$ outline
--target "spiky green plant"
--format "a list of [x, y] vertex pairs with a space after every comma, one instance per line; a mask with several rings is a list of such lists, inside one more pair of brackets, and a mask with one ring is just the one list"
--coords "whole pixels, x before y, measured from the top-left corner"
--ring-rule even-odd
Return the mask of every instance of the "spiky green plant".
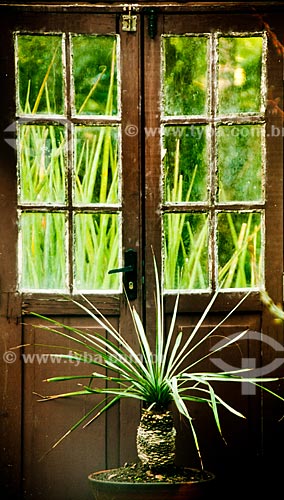
[[[172, 403], [189, 422], [197, 452], [203, 467], [198, 438], [191, 412], [191, 402], [209, 405], [218, 431], [222, 434], [218, 408], [223, 407], [238, 417], [244, 417], [241, 413], [218, 395], [215, 388], [215, 383], [246, 382], [260, 387], [284, 401], [284, 399], [261, 383], [277, 380], [273, 378], [250, 377], [248, 372], [242, 369], [229, 372], [207, 372], [195, 371], [198, 363], [245, 337], [246, 331], [239, 333], [234, 339], [230, 339], [222, 345], [199, 358], [195, 355], [196, 349], [208, 339], [230, 316], [245, 299], [247, 295], [213, 328], [199, 340], [196, 339], [200, 328], [212, 306], [217, 296], [216, 292], [205, 309], [189, 337], [184, 339], [182, 330], [175, 336], [175, 327], [179, 298], [176, 299], [169, 329], [166, 336], [164, 324], [163, 295], [160, 288], [159, 274], [154, 256], [156, 323], [155, 346], [152, 350], [140, 316], [134, 307], [129, 307], [140, 351], [139, 353], [125, 339], [123, 333], [114, 328], [111, 324], [87, 298], [82, 296], [83, 302], [73, 300], [75, 304], [94, 320], [95, 325], [103, 328], [108, 334], [108, 339], [97, 332], [91, 334], [64, 324], [36, 313], [32, 313], [46, 322], [43, 326], [37, 324], [36, 328], [44, 328], [67, 341], [65, 347], [52, 345], [43, 347], [61, 349], [61, 353], [52, 354], [52, 357], [78, 363], [86, 363], [90, 365], [90, 375], [69, 375], [50, 378], [46, 381], [59, 383], [66, 381], [79, 382], [80, 388], [75, 390], [41, 397], [46, 401], [74, 396], [89, 396], [100, 394], [106, 396], [100, 403], [96, 404], [59, 439], [53, 446], [57, 445], [68, 435], [82, 424], [87, 425], [95, 420], [104, 412], [125, 397], [140, 401], [150, 412], [167, 412]], [[100, 373], [97, 369], [103, 367], [114, 375]], [[107, 382], [105, 387], [97, 387], [96, 382]], [[158, 460], [156, 466], [162, 461], [157, 453]], [[70, 353], [70, 340], [74, 346]]]

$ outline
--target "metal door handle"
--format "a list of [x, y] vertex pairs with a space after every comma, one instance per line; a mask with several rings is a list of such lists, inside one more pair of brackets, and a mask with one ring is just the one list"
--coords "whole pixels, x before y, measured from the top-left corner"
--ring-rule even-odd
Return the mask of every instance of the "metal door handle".
[[123, 280], [124, 286], [129, 300], [135, 300], [137, 297], [137, 252], [132, 249], [125, 250], [124, 267], [109, 270], [107, 274], [111, 274], [120, 272], [124, 273]]
[[131, 265], [128, 266], [120, 268], [112, 269], [108, 271], [108, 274], [112, 274], [120, 272], [129, 272], [133, 271], [133, 266]]

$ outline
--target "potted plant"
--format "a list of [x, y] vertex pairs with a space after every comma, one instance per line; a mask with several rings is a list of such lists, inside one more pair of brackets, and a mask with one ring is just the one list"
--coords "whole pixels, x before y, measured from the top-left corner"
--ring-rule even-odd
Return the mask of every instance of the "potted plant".
[[[93, 415], [87, 414], [68, 431], [65, 436], [89, 419], [88, 423], [93, 421], [123, 398], [134, 398], [142, 403], [141, 420], [137, 430], [137, 452], [139, 460], [137, 464], [131, 464], [105, 471], [97, 471], [90, 474], [88, 479], [96, 500], [144, 500], [148, 498], [152, 500], [208, 498], [208, 493], [214, 485], [214, 475], [204, 469], [197, 435], [189, 407], [191, 402], [206, 404], [212, 411], [212, 416], [221, 435], [221, 427], [219, 417], [219, 408], [224, 407], [236, 416], [243, 417], [243, 415], [221, 398], [215, 390], [215, 383], [247, 382], [261, 387], [280, 399], [284, 399], [261, 384], [272, 381], [276, 378], [253, 378], [242, 370], [236, 370], [229, 372], [203, 372], [193, 371], [193, 367], [200, 361], [193, 356], [196, 346], [205, 341], [237, 308], [246, 296], [227, 315], [219, 324], [200, 340], [194, 344], [198, 332], [217, 296], [216, 292], [205, 309], [190, 336], [184, 341], [182, 331], [175, 335], [175, 326], [179, 297], [176, 300], [167, 337], [164, 328], [163, 296], [161, 291], [157, 266], [153, 256], [155, 279], [156, 329], [155, 348], [153, 353], [150, 347], [148, 338], [140, 317], [134, 307], [129, 306], [140, 350], [136, 352], [124, 338], [123, 333], [116, 330], [87, 297], [82, 297], [83, 301], [74, 300], [75, 304], [91, 317], [97, 325], [107, 331], [108, 339], [98, 333], [90, 334], [63, 324], [53, 319], [34, 313], [34, 315], [49, 322], [48, 326], [41, 326], [68, 340], [68, 354], [53, 354], [52, 356], [67, 360], [90, 364], [91, 371], [89, 376], [72, 375], [49, 378], [48, 382], [60, 382], [68, 380], [79, 381], [80, 388], [72, 392], [40, 397], [45, 401], [73, 396], [102, 394], [106, 397], [97, 407], [93, 408]], [[175, 463], [175, 440], [176, 432], [173, 421], [172, 404], [189, 423], [200, 463], [199, 469], [177, 467]], [[244, 331], [203, 356], [204, 359], [238, 341], [247, 333]], [[100, 366], [107, 369], [116, 375], [103, 374], [99, 371]], [[104, 388], [95, 385], [97, 380], [109, 382]], [[74, 342], [74, 349], [70, 352], [69, 341]], [[87, 377], [88, 383], [83, 382]]]

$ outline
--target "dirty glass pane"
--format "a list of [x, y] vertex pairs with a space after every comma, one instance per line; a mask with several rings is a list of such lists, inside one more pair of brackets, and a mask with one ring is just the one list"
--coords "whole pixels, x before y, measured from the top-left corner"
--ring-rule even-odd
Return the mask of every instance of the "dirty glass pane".
[[234, 126], [221, 126], [217, 128], [218, 154], [218, 166], [219, 202], [234, 201], [261, 201], [263, 196], [262, 187], [263, 180], [262, 177], [262, 125], [236, 125]]
[[108, 274], [108, 270], [119, 267], [119, 249], [120, 243], [119, 216], [116, 214], [77, 214], [75, 217], [75, 288], [78, 289], [92, 290], [96, 289], [105, 290], [109, 289], [117, 291], [120, 287], [121, 273]]
[[201, 126], [192, 125], [179, 127], [173, 126], [165, 127], [163, 140], [164, 156], [163, 160], [164, 176], [164, 200], [168, 202], [193, 202], [206, 200], [207, 196], [208, 168], [206, 136], [206, 126]]
[[20, 227], [22, 236], [20, 253], [21, 285], [21, 289], [50, 289], [63, 290], [67, 287], [65, 281], [67, 272], [66, 267], [65, 225], [65, 215], [60, 213], [22, 213], [20, 219]]
[[118, 203], [118, 128], [107, 126], [97, 127], [75, 126], [75, 173], [76, 177], [75, 182], [75, 202], [87, 204], [94, 203]]
[[185, 214], [185, 213], [170, 213], [163, 216], [164, 256], [164, 287], [166, 290], [175, 289], [205, 289], [209, 286], [208, 257], [208, 215], [204, 213]]
[[165, 115], [201, 115], [206, 113], [207, 105], [207, 38], [200, 36], [170, 36], [163, 38], [164, 72], [163, 79], [164, 101], [163, 103]]
[[73, 52], [73, 80], [75, 95], [75, 113], [86, 115], [115, 115], [118, 113], [117, 90], [117, 41], [116, 36], [75, 35], [71, 37]]
[[64, 111], [63, 71], [62, 54], [62, 35], [45, 35], [17, 35], [17, 61], [18, 83], [18, 100], [17, 107], [19, 113], [32, 114], [40, 113], [47, 114], [55, 113], [61, 115]]
[[262, 281], [263, 272], [262, 274], [263, 257], [261, 227], [261, 214], [250, 212], [227, 212], [218, 214], [218, 229], [217, 233], [218, 249], [218, 272], [219, 274], [218, 279], [223, 288], [248, 288], [258, 286]]
[[263, 41], [261, 37], [220, 37], [219, 42], [218, 93], [219, 91], [219, 113], [258, 112], [261, 110], [261, 80], [262, 58], [262, 47]]
[[19, 155], [20, 198], [22, 202], [64, 202], [65, 198], [65, 144], [64, 127], [51, 125], [19, 125]]

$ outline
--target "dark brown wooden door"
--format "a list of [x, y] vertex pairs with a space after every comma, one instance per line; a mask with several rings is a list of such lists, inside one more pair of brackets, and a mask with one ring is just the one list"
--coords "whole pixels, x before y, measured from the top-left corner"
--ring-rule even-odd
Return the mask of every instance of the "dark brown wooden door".
[[[72, 252], [73, 220], [81, 215], [114, 214], [121, 220], [120, 262], [123, 266], [125, 250], [137, 250], [138, 274], [138, 294], [133, 303], [142, 314], [150, 336], [154, 334], [152, 247], [158, 261], [165, 290], [165, 310], [168, 323], [178, 289], [177, 282], [167, 281], [166, 271], [169, 267], [169, 220], [186, 215], [187, 227], [200, 216], [204, 226], [208, 223], [204, 282], [182, 287], [177, 327], [189, 334], [218, 285], [218, 264], [227, 226], [220, 230], [223, 214], [235, 215], [246, 225], [250, 214], [257, 214], [255, 226], [261, 225], [261, 256], [266, 288], [276, 302], [282, 303], [283, 205], [282, 168], [282, 110], [282, 55], [276, 42], [284, 37], [277, 12], [265, 18], [235, 9], [229, 13], [205, 11], [193, 12], [184, 7], [182, 13], [171, 7], [157, 10], [150, 23], [156, 30], [149, 32], [149, 12], [142, 9], [131, 14], [137, 17], [136, 31], [124, 31], [122, 24], [123, 8], [90, 6], [64, 9], [57, 7], [44, 8], [12, 7], [1, 9], [1, 106], [4, 111], [1, 115], [1, 241], [0, 245], [1, 313], [1, 352], [10, 352], [11, 347], [25, 343], [53, 342], [53, 336], [36, 330], [27, 312], [33, 311], [55, 317], [69, 325], [92, 329], [92, 323], [67, 301], [62, 306], [62, 294], [19, 285], [19, 223], [23, 213], [48, 213], [49, 202], [22, 199], [17, 186], [17, 161], [14, 130], [26, 125], [37, 126], [51, 125], [66, 128], [67, 139], [74, 144], [73, 130], [77, 127], [118, 127], [121, 177], [120, 196], [115, 204], [82, 203], [72, 204], [72, 146], [66, 146], [66, 166], [67, 203], [59, 206], [53, 204], [53, 213], [64, 213], [68, 221], [68, 292], [76, 291], [76, 277]], [[37, 395], [48, 391], [43, 380], [50, 376], [73, 371], [73, 366], [55, 365], [49, 361], [24, 362], [23, 353], [44, 353], [45, 350], [17, 351], [17, 359], [7, 356], [1, 364], [3, 399], [1, 431], [4, 484], [8, 498], [46, 498], [72, 500], [91, 497], [86, 477], [92, 470], [119, 465], [136, 459], [135, 437], [139, 416], [139, 406], [124, 401], [86, 429], [76, 431], [50, 453], [46, 453], [54, 442], [91, 407], [88, 400], [39, 402]], [[225, 445], [217, 434], [209, 413], [198, 407], [191, 409], [197, 424], [205, 465], [221, 475], [229, 472], [231, 463], [257, 464], [264, 452], [267, 457], [275, 444], [283, 445], [283, 432], [278, 421], [282, 414], [281, 405], [261, 394], [249, 395], [238, 386], [219, 393], [248, 418], [244, 421], [227, 413], [222, 416]], [[15, 99], [16, 89], [15, 34], [43, 35], [64, 36], [65, 111], [59, 116], [28, 116], [29, 112], [17, 114]], [[75, 35], [116, 36], [120, 47], [117, 52], [118, 84], [121, 100], [121, 111], [113, 114], [72, 113], [72, 76], [70, 52]], [[219, 74], [225, 48], [232, 37], [239, 40], [257, 37], [262, 45], [262, 76], [252, 89], [259, 93], [262, 104], [255, 108], [229, 110], [217, 108], [222, 95]], [[228, 175], [226, 167], [218, 164], [217, 148], [223, 151], [223, 158], [232, 153], [220, 137], [230, 131], [237, 146], [247, 151], [249, 147], [236, 139], [238, 126], [263, 130], [253, 144], [264, 152], [257, 171], [261, 178], [258, 196], [232, 197], [228, 205], [214, 172], [222, 170], [224, 184]], [[243, 304], [217, 333], [221, 336], [229, 336], [244, 329], [263, 333], [283, 345], [283, 328], [275, 324], [260, 302], [257, 286], [239, 286], [235, 284], [222, 291], [200, 331], [200, 337], [224, 317], [250, 287], [252, 292]], [[203, 175], [198, 180], [205, 194], [193, 198], [169, 199], [165, 185], [171, 182], [167, 169], [182, 155], [200, 155], [201, 131], [208, 137], [202, 160]], [[126, 302], [121, 290], [88, 292], [98, 308], [132, 341], [133, 335]], [[177, 65], [181, 43], [193, 55], [196, 43], [204, 58], [192, 64], [191, 77], [186, 57], [181, 60], [196, 92], [203, 85], [200, 101], [204, 108], [171, 110], [171, 100], [186, 100], [192, 89], [183, 90], [186, 80], [170, 81], [170, 73], [183, 77]], [[252, 337], [228, 353], [227, 364], [240, 369], [245, 359], [254, 361], [257, 366], [265, 366], [276, 358], [270, 346]], [[185, 423], [177, 418], [178, 444], [177, 460], [190, 465], [198, 465], [191, 435]], [[208, 358], [199, 369], [210, 370], [217, 368]], [[242, 68], [235, 72], [236, 88], [244, 77]], [[196, 85], [194, 71], [203, 66], [203, 73]], [[221, 337], [217, 336], [205, 347], [211, 349]], [[184, 147], [184, 130], [192, 135]], [[187, 244], [188, 258], [194, 246]], [[195, 243], [200, 245], [197, 230]], [[193, 176], [194, 166], [188, 168]]]
[[[259, 123], [266, 122], [264, 135], [266, 170], [265, 191], [261, 202], [250, 206], [239, 194], [230, 198], [229, 209], [243, 214], [248, 210], [263, 210], [265, 237], [261, 244], [263, 250], [265, 286], [271, 296], [278, 296], [282, 304], [281, 263], [283, 248], [279, 238], [272, 235], [276, 227], [281, 231], [283, 226], [282, 191], [282, 173], [283, 169], [282, 140], [277, 138], [282, 111], [275, 107], [275, 96], [282, 96], [281, 35], [281, 29], [277, 22], [277, 13], [267, 17], [236, 13], [202, 15], [193, 13], [168, 13], [158, 17], [157, 35], [154, 40], [144, 37], [145, 99], [145, 135], [146, 167], [145, 216], [148, 223], [145, 236], [146, 263], [150, 258], [150, 246], [162, 249], [156, 253], [163, 256], [162, 268], [165, 274], [171, 248], [175, 246], [175, 239], [167, 236], [170, 218], [207, 212], [215, 221], [209, 230], [212, 246], [207, 248], [212, 275], [209, 279], [209, 288], [221, 287], [219, 296], [200, 331], [200, 338], [220, 321], [245, 294], [239, 289], [222, 290], [220, 266], [222, 259], [219, 244], [226, 245], [231, 236], [228, 225], [222, 240], [221, 214], [228, 209], [225, 188], [221, 183], [230, 175], [228, 170], [221, 179], [221, 172], [230, 148], [223, 154], [222, 132], [232, 133], [229, 143], [233, 144], [234, 126], [249, 126], [248, 114], [257, 128], [257, 113], [244, 113], [228, 103], [229, 95], [225, 94], [223, 77], [236, 54], [223, 59], [222, 46], [234, 37], [258, 36], [265, 28], [267, 35], [265, 63], [267, 70], [265, 81], [267, 95]], [[222, 387], [220, 395], [246, 415], [246, 419], [239, 419], [227, 413], [222, 415], [225, 444], [217, 433], [209, 413], [198, 405], [192, 412], [206, 463], [230, 483], [235, 480], [233, 466], [240, 467], [258, 482], [263, 456], [267, 468], [276, 466], [276, 460], [270, 463], [273, 443], [283, 442], [283, 430], [281, 426], [282, 405], [263, 394], [250, 395], [246, 388], [237, 385]], [[275, 323], [259, 300], [259, 292], [253, 291], [230, 318], [217, 330], [203, 351], [198, 351], [194, 357], [201, 357], [221, 339], [247, 329], [251, 332], [248, 338], [221, 355], [219, 367], [228, 362], [227, 367], [266, 367], [275, 357], [275, 353], [267, 343], [268, 338], [283, 342], [283, 326]], [[194, 148], [199, 136], [198, 127], [210, 128], [204, 163], [211, 171], [207, 187], [209, 196], [172, 197], [174, 182], [168, 180], [170, 167], [174, 171], [179, 158], [179, 174], [185, 178], [186, 172], [182, 167], [182, 153], [195, 155]], [[187, 338], [213, 292], [191, 290], [190, 294], [181, 292], [176, 330], [182, 330]], [[186, 53], [187, 43], [184, 38], [189, 37], [201, 51], [201, 37], [206, 36], [210, 40], [204, 53], [204, 66], [207, 70], [207, 105], [192, 103], [186, 108], [188, 100], [196, 98], [201, 80], [197, 81], [195, 91], [190, 88], [197, 73], [195, 69], [194, 50]], [[185, 423], [177, 417], [178, 439], [178, 461], [188, 463], [197, 460], [191, 434]], [[151, 299], [150, 274], [149, 265], [145, 267], [146, 283], [146, 321], [151, 331], [151, 310], [147, 306]], [[165, 309], [169, 324], [175, 298], [172, 290], [165, 294]], [[209, 359], [196, 366], [205, 371], [212, 370], [214, 363]], [[195, 249], [190, 247], [185, 260], [181, 259], [185, 267]], [[179, 68], [172, 63], [180, 49]], [[245, 185], [244, 172], [239, 171], [239, 183]], [[283, 367], [279, 367], [272, 374], [282, 376]], [[182, 88], [187, 80], [189, 99]], [[236, 155], [241, 158], [242, 148], [239, 144]], [[263, 342], [259, 342], [258, 331], [263, 333]], [[195, 140], [186, 142], [186, 133]], [[239, 56], [235, 69], [242, 65]], [[179, 99], [184, 99], [184, 107], [179, 105]], [[248, 160], [247, 168], [252, 168], [252, 162]], [[235, 161], [230, 157], [230, 169]], [[279, 181], [274, 185], [274, 174]], [[168, 278], [163, 275], [164, 285]], [[202, 64], [199, 58], [198, 70]], [[196, 164], [202, 162], [196, 157]]]
[[[265, 212], [265, 243], [263, 239], [265, 285], [270, 294], [277, 296], [282, 304], [281, 263], [283, 249], [279, 238], [271, 235], [276, 226], [282, 231], [282, 139], [276, 139], [274, 132], [281, 124], [281, 111], [275, 107], [275, 96], [282, 96], [282, 68], [279, 57], [282, 49], [277, 40], [281, 39], [281, 27], [277, 28], [277, 14], [267, 18], [267, 24], [263, 24], [264, 17], [245, 14], [240, 18], [236, 12], [223, 15], [200, 16], [193, 13], [177, 15], [166, 14], [159, 17], [157, 36], [154, 41], [145, 37], [144, 63], [145, 71], [145, 102], [146, 126], [145, 149], [149, 159], [146, 180], [146, 219], [149, 223], [146, 233], [146, 254], [150, 256], [150, 244], [157, 248], [163, 242], [161, 253], [164, 259], [164, 272], [171, 247], [176, 243], [168, 237], [166, 218], [209, 211], [215, 222], [211, 227], [213, 247], [207, 249], [212, 268], [210, 288], [221, 286], [221, 291], [218, 298], [200, 331], [201, 337], [219, 322], [245, 293], [239, 289], [223, 291], [220, 282], [221, 255], [218, 241], [226, 245], [231, 236], [228, 226], [225, 238], [220, 239], [222, 214], [228, 208], [224, 185], [220, 184], [222, 167], [226, 162], [226, 155], [230, 156], [229, 149], [222, 157], [222, 132], [226, 130], [233, 132], [234, 125], [249, 126], [248, 114], [243, 122], [244, 115], [236, 109], [229, 109], [227, 93], [222, 105], [222, 95], [225, 91], [223, 77], [227, 71], [230, 58], [222, 59], [222, 43], [233, 37], [247, 37], [259, 34], [265, 25], [267, 30], [266, 77], [267, 100], [263, 117], [259, 116], [261, 122], [266, 121], [265, 143], [266, 157], [266, 189], [260, 205], [251, 206], [252, 211], [259, 208]], [[284, 441], [280, 422], [282, 405], [263, 394], [248, 395], [245, 387], [235, 386], [221, 388], [220, 395], [246, 415], [246, 420], [236, 418], [227, 413], [222, 416], [225, 445], [216, 432], [210, 414], [198, 405], [192, 409], [206, 463], [230, 483], [234, 480], [233, 466], [239, 467], [240, 462], [250, 478], [259, 481], [262, 457], [266, 459], [265, 464], [269, 469], [273, 444]], [[228, 361], [227, 367], [267, 366], [276, 355], [266, 343], [268, 338], [283, 341], [283, 326], [275, 324], [270, 315], [261, 305], [258, 292], [252, 292], [240, 308], [215, 332], [206, 349], [211, 349], [219, 339], [247, 329], [251, 335], [232, 349], [221, 355], [222, 363]], [[195, 203], [189, 203], [184, 194], [182, 199], [172, 198], [163, 190], [167, 184], [170, 166], [174, 170], [178, 155], [182, 159], [182, 152], [191, 150], [194, 157], [194, 142], [185, 142], [186, 128], [190, 137], [198, 137], [197, 127], [210, 127], [209, 138], [210, 148], [206, 150], [205, 164], [212, 169], [208, 187], [209, 196], [191, 198]], [[194, 86], [194, 52], [189, 59], [184, 39], [180, 55], [181, 72], [172, 62], [173, 52], [179, 50], [178, 45], [182, 39], [193, 34], [192, 43], [202, 44], [200, 37], [206, 33], [211, 41], [204, 54], [204, 67], [210, 66], [207, 84], [209, 103], [206, 110], [194, 107], [194, 102], [191, 109], [171, 107], [171, 98], [176, 105], [179, 98], [188, 102], [180, 87], [185, 83], [182, 72], [186, 70], [188, 58], [191, 62], [185, 78]], [[208, 293], [195, 290], [195, 293], [181, 294], [177, 327], [188, 337], [208, 301]], [[178, 438], [178, 460], [187, 463], [192, 460], [193, 440], [184, 422], [177, 418]], [[249, 205], [236, 195], [231, 198], [229, 209], [244, 214]], [[169, 292], [165, 297], [165, 309], [169, 321], [174, 302], [174, 296]], [[212, 360], [208, 360], [198, 366], [206, 371], [213, 368]], [[169, 67], [175, 72], [175, 82], [171, 84]], [[188, 91], [192, 100], [197, 95], [197, 88], [193, 92], [189, 86]], [[239, 172], [239, 183], [245, 185], [243, 173]], [[146, 294], [150, 302], [151, 290], [146, 285]], [[258, 331], [263, 333], [263, 343], [258, 341]], [[159, 190], [162, 163], [163, 187]], [[281, 367], [272, 373], [280, 375], [284, 372]], [[251, 117], [258, 128], [256, 114], [252, 113]], [[179, 174], [186, 176], [180, 161]], [[149, 135], [149, 130], [159, 131], [163, 133]], [[273, 186], [274, 174], [280, 182]], [[236, 154], [240, 157], [243, 151], [241, 146]], [[164, 35], [164, 47], [161, 51], [161, 39]], [[161, 73], [169, 83], [161, 82]], [[230, 175], [227, 170], [222, 181]], [[155, 180], [157, 188], [151, 191]], [[152, 60], [161, 61], [153, 66]], [[195, 354], [200, 357], [206, 350]], [[231, 157], [230, 164], [232, 169], [234, 162]], [[175, 94], [170, 93], [172, 84]], [[190, 259], [191, 248], [186, 257]], [[234, 69], [240, 65], [240, 58]], [[270, 140], [274, 134], [276, 141]], [[146, 321], [151, 314], [149, 309]], [[248, 168], [253, 168], [250, 161]], [[162, 84], [162, 101], [160, 96]], [[146, 276], [149, 266], [145, 268]]]
[[[122, 133], [130, 125], [138, 131], [140, 116], [139, 104], [140, 81], [140, 30], [132, 36], [123, 31], [116, 12], [108, 14], [42, 13], [17, 9], [2, 16], [3, 36], [2, 68], [3, 102], [7, 110], [2, 116], [4, 129], [1, 183], [3, 189], [3, 224], [0, 234], [11, 233], [4, 243], [1, 280], [3, 335], [4, 352], [11, 346], [26, 343], [54, 343], [54, 339], [35, 329], [35, 322], [26, 313], [33, 311], [52, 316], [74, 326], [80, 324], [89, 329], [92, 322], [67, 301], [62, 309], [59, 304], [60, 296], [54, 289], [61, 286], [60, 280], [49, 290], [42, 293], [43, 283], [39, 286], [26, 280], [24, 266], [21, 285], [18, 281], [17, 271], [21, 266], [17, 249], [17, 201], [16, 164], [23, 161], [17, 155], [13, 136], [21, 114], [26, 128], [24, 134], [46, 127], [54, 131], [64, 128], [67, 137], [66, 166], [66, 200], [58, 210], [60, 192], [53, 202], [55, 218], [64, 216], [68, 222], [64, 230], [69, 249], [65, 256], [68, 293], [81, 283], [82, 277], [78, 271], [75, 279], [76, 255], [70, 256], [77, 246], [69, 241], [76, 232], [76, 217], [91, 217], [98, 221], [105, 217], [110, 221], [115, 217], [119, 243], [119, 260], [108, 262], [104, 272], [124, 265], [124, 251], [131, 249], [137, 252], [137, 276], [138, 286], [137, 299], [132, 301], [141, 310], [142, 286], [141, 201], [140, 190], [141, 186], [139, 134]], [[92, 498], [86, 478], [93, 469], [110, 467], [127, 460], [135, 451], [135, 435], [139, 414], [137, 406], [125, 402], [101, 418], [95, 436], [90, 428], [51, 453], [47, 453], [54, 442], [88, 410], [88, 401], [73, 401], [69, 407], [58, 404], [47, 406], [38, 403], [38, 395], [45, 392], [47, 386], [43, 382], [49, 375], [73, 371], [71, 366], [53, 366], [49, 362], [21, 362], [22, 353], [18, 350], [16, 362], [4, 365], [4, 400], [8, 424], [4, 429], [4, 436], [11, 444], [5, 445], [3, 458], [7, 475], [13, 468], [12, 483], [3, 475], [3, 480], [7, 482], [7, 494], [14, 498], [20, 495], [24, 497], [67, 498]], [[62, 109], [49, 111], [42, 98], [37, 109], [35, 104], [24, 109], [15, 103], [17, 62], [16, 45], [32, 62], [32, 53], [27, 44], [37, 41], [42, 44], [42, 32], [59, 42], [57, 65], [63, 60], [64, 90]], [[77, 192], [77, 209], [71, 207], [70, 147], [76, 143], [73, 154], [82, 138], [92, 133], [98, 143], [104, 141], [108, 130], [112, 134], [117, 152], [116, 166], [119, 171], [117, 185], [117, 197], [109, 204], [107, 197], [92, 201], [84, 198], [85, 210]], [[75, 96], [72, 104], [71, 78], [76, 79], [76, 58], [84, 58], [84, 47], [76, 53], [75, 44], [94, 44], [85, 49], [90, 58], [97, 40], [99, 45], [116, 43], [116, 82], [119, 96], [114, 111], [103, 110], [98, 114], [83, 110], [81, 118], [72, 119], [72, 114], [80, 115]], [[120, 279], [120, 286], [97, 284], [94, 299], [100, 310], [130, 338], [133, 334]], [[45, 226], [48, 209], [43, 197], [38, 205], [35, 195], [27, 204], [23, 194], [20, 211], [24, 218], [38, 214]], [[53, 274], [52, 268], [60, 267], [59, 253], [52, 267], [48, 263], [41, 277]], [[107, 70], [102, 67], [93, 72], [92, 89]], [[44, 353], [47, 349], [26, 348], [25, 354]], [[12, 316], [4, 312], [9, 301], [13, 310]], [[74, 63], [70, 61], [70, 45], [74, 46]], [[40, 225], [32, 233], [32, 240], [40, 231]], [[42, 45], [42, 64], [44, 64], [45, 50]], [[35, 153], [30, 149], [28, 153], [30, 160]], [[81, 236], [77, 230], [77, 240], [79, 245]], [[78, 86], [85, 75], [78, 77]], [[71, 110], [72, 105], [77, 107], [74, 114]], [[8, 137], [12, 132], [12, 143]], [[71, 136], [76, 129], [77, 136]], [[102, 59], [101, 64], [109, 64]], [[102, 148], [105, 154], [104, 142]]]

